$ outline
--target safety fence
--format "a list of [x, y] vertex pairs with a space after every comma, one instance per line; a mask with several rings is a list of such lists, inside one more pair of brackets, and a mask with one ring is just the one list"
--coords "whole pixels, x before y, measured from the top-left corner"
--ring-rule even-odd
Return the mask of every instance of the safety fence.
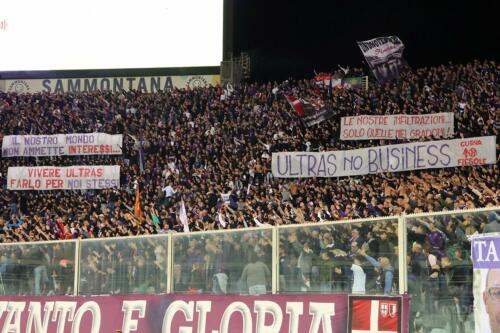
[[497, 224], [500, 214], [500, 207], [489, 207], [479, 209], [439, 212], [353, 220], [277, 226], [264, 226], [259, 228], [116, 238], [24, 243], [0, 243], [0, 296], [103, 295], [136, 294], [198, 294], [237, 295], [321, 293], [326, 294], [392, 295], [410, 294], [411, 298], [411, 330], [430, 331], [434, 329], [452, 332], [473, 332], [472, 264], [470, 258], [470, 242], [468, 236], [488, 230], [485, 226]]

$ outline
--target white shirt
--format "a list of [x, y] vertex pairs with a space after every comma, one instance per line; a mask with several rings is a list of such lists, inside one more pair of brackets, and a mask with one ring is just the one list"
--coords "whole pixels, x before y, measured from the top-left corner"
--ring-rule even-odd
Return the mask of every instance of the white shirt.
[[168, 185], [161, 190], [164, 192], [165, 192], [165, 197], [170, 197], [175, 193], [177, 192], [169, 185]]
[[365, 288], [366, 282], [366, 274], [360, 265], [352, 264], [351, 269], [353, 273], [353, 280], [352, 293], [363, 294], [365, 294], [366, 290]]

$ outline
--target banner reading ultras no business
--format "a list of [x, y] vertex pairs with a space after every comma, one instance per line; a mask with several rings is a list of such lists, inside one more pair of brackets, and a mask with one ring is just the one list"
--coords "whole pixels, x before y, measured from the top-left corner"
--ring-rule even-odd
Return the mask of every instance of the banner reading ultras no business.
[[4, 137], [2, 143], [2, 157], [29, 156], [37, 157], [48, 156], [81, 155], [111, 155], [122, 154], [122, 148], [123, 134], [112, 135], [104, 133], [75, 133], [73, 134], [35, 135], [12, 135]]
[[341, 129], [340, 140], [360, 140], [383, 139], [418, 139], [424, 137], [439, 137], [444, 138], [453, 136], [454, 132], [454, 116], [452, 112], [442, 113], [419, 115], [398, 115], [376, 116], [368, 115], [341, 117]]
[[74, 166], [64, 167], [48, 166], [26, 167], [8, 167], [7, 184], [9, 190], [66, 190], [97, 189], [114, 188], [120, 186], [120, 166], [115, 165], [111, 166]]
[[385, 172], [398, 172], [422, 169], [445, 168], [450, 167], [474, 165], [494, 164], [496, 160], [495, 136], [461, 139], [432, 141], [374, 147], [342, 151], [316, 152], [281, 152], [272, 154], [272, 173], [274, 177], [283, 178], [326, 177], [338, 177], [371, 174]]

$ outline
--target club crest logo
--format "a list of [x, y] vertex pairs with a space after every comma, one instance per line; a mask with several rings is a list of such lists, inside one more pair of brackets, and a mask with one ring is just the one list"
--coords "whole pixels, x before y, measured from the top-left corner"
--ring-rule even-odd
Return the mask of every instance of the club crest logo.
[[380, 303], [380, 314], [383, 318], [387, 318], [385, 317], [389, 316], [392, 318], [394, 318], [396, 316], [397, 312], [397, 304], [391, 303]]
[[209, 85], [206, 79], [202, 76], [193, 76], [188, 79], [187, 84], [190, 88], [196, 88], [205, 87]]
[[24, 93], [28, 92], [30, 91], [30, 87], [28, 83], [24, 80], [15, 80], [9, 85], [8, 90], [9, 92]]

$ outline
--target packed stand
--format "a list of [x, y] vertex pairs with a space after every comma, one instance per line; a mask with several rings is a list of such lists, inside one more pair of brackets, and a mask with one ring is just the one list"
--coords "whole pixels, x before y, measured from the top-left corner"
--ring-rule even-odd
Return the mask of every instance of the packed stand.
[[[123, 155], [38, 158], [1, 158], [0, 164], [1, 191], [0, 243], [101, 238], [181, 232], [183, 227], [179, 217], [180, 201], [185, 201], [190, 231], [241, 228], [375, 217], [499, 205], [498, 165], [427, 170], [327, 179], [275, 179], [270, 172], [271, 152], [299, 150], [312, 151], [341, 150], [404, 142], [400, 140], [339, 141], [340, 116], [367, 114], [408, 114], [442, 112], [455, 112], [455, 137], [497, 135], [500, 128], [497, 85], [498, 69], [494, 62], [475, 62], [467, 65], [451, 65], [419, 69], [405, 73], [401, 81], [381, 86], [371, 85], [368, 90], [334, 90], [331, 95], [317, 89], [311, 80], [291, 81], [262, 85], [248, 84], [232, 88], [214, 87], [176, 90], [151, 94], [136, 92], [99, 92], [61, 95], [0, 93], [1, 135], [76, 133], [93, 131], [124, 135]], [[396, 220], [382, 223], [357, 223], [353, 225], [322, 225], [280, 230], [279, 285], [282, 292], [339, 292], [392, 294], [398, 291], [398, 234]], [[173, 289], [178, 292], [265, 293], [271, 290], [271, 235], [262, 228], [251, 233], [215, 234], [194, 233], [188, 237], [174, 237]], [[470, 282], [467, 258], [467, 236], [477, 232], [500, 231], [499, 216], [493, 214], [474, 218], [458, 216], [450, 223], [427, 221], [409, 229], [409, 275], [418, 298], [415, 309], [440, 308], [464, 322], [470, 313], [469, 292], [463, 285]], [[166, 291], [165, 244], [158, 240], [139, 240], [129, 247], [117, 239], [104, 243], [89, 242], [82, 246], [81, 289], [88, 294]], [[25, 294], [72, 293], [72, 251], [60, 258], [49, 245], [39, 253], [31, 253], [31, 247], [14, 247], [0, 256], [0, 276], [4, 293]], [[6, 175], [8, 166], [39, 165], [104, 165], [121, 165], [121, 188], [79, 191], [6, 191]], [[291, 111], [282, 93], [292, 91], [301, 96], [321, 95], [336, 113], [334, 118], [313, 127], [305, 127]], [[143, 222], [133, 215], [136, 181], [140, 182]], [[436, 291], [450, 295], [444, 306], [432, 298]], [[145, 158], [142, 171], [138, 159], [140, 141], [144, 142]], [[21, 265], [18, 258], [33, 258], [31, 264]], [[461, 310], [455, 311], [451, 304], [458, 304]], [[360, 75], [359, 70], [353, 70], [350, 75]]]
[[[322, 151], [351, 149], [382, 144], [399, 143], [403, 141], [339, 141], [339, 116], [369, 114], [409, 114], [451, 111], [455, 113], [456, 137], [497, 135], [500, 127], [497, 88], [498, 68], [494, 62], [476, 62], [465, 65], [452, 65], [424, 68], [407, 72], [401, 81], [383, 86], [373, 85], [366, 91], [338, 90], [326, 99], [338, 116], [313, 127], [304, 127], [290, 109], [282, 95], [282, 91], [293, 91], [302, 97], [318, 93], [312, 81], [304, 80], [262, 85], [248, 84], [230, 90], [219, 87], [176, 90], [152, 94], [136, 92], [100, 92], [76, 94], [0, 94], [0, 118], [2, 135], [74, 133], [94, 131], [124, 134], [124, 155], [99, 157], [2, 158], [0, 171], [3, 185], [0, 195], [2, 202], [1, 242], [104, 237], [159, 233], [183, 230], [178, 217], [180, 199], [186, 203], [191, 231], [249, 227], [265, 224], [288, 224], [392, 215], [498, 205], [498, 165], [380, 174], [338, 179], [306, 179], [282, 180], [273, 178], [270, 172], [270, 159], [272, 152], [290, 150]], [[6, 175], [8, 166], [39, 165], [74, 165], [79, 164], [116, 164], [121, 166], [120, 189], [78, 191], [12, 192], [6, 190]], [[141, 197], [145, 219], [142, 225], [131, 213], [134, 202], [134, 182], [138, 178], [142, 188]], [[140, 139], [144, 141], [146, 162], [142, 173], [138, 164], [138, 148]]]

